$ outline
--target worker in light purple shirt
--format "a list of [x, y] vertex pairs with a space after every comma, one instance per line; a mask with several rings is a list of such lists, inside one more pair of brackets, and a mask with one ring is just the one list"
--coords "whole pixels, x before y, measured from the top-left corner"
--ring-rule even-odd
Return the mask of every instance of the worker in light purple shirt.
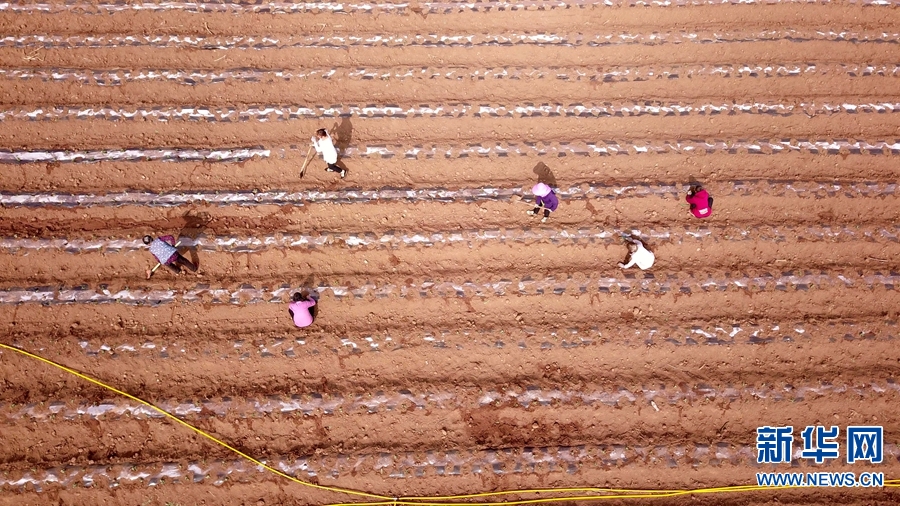
[[314, 319], [314, 308], [317, 305], [315, 299], [307, 298], [300, 292], [295, 292], [292, 297], [292, 301], [289, 305], [289, 313], [295, 325], [301, 328], [306, 327], [312, 324]]
[[543, 207], [543, 217], [540, 222], [545, 223], [548, 219], [551, 212], [556, 210], [559, 204], [559, 200], [554, 191], [547, 185], [543, 183], [537, 183], [532, 189], [532, 191], [535, 196], [536, 207], [532, 210], [527, 211], [527, 214], [532, 215], [537, 215]]
[[[144, 244], [148, 245], [151, 252], [160, 264], [167, 266], [177, 274], [181, 272], [181, 265], [193, 272], [197, 272], [197, 267], [189, 260], [180, 254], [175, 245], [175, 238], [171, 235], [166, 235], [153, 239], [152, 236], [146, 235], [142, 240]], [[154, 269], [147, 269], [147, 279], [150, 279]]]

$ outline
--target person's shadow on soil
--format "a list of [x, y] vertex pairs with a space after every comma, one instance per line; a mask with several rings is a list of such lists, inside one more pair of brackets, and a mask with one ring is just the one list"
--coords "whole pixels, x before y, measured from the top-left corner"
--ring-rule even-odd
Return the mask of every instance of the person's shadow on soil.
[[557, 188], [557, 181], [554, 175], [549, 167], [543, 162], [538, 162], [535, 166], [532, 171], [538, 178], [538, 183], [543, 183], [553, 188]]
[[316, 301], [316, 305], [311, 308], [310, 309], [314, 322], [318, 314], [320, 297], [319, 291], [315, 289], [315, 279], [314, 275], [310, 274], [300, 283], [298, 291], [303, 295], [304, 299], [311, 299]]
[[343, 161], [343, 155], [349, 147], [352, 141], [353, 128], [349, 117], [343, 117], [340, 123], [334, 126], [333, 127], [335, 146], [340, 154], [341, 154], [336, 165], [347, 172], [349, 175], [349, 169]]
[[191, 262], [199, 268], [198, 249], [196, 243], [211, 220], [209, 213], [201, 212], [188, 211], [182, 218], [183, 223], [179, 236], [179, 240], [186, 237], [191, 239], [191, 245], [185, 248], [189, 254]]

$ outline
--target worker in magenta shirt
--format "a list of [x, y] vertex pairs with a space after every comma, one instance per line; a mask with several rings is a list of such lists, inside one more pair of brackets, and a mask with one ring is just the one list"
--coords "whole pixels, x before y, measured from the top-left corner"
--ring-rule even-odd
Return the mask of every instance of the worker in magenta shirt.
[[713, 200], [705, 189], [704, 189], [699, 185], [692, 185], [689, 190], [686, 200], [689, 203], [691, 212], [695, 217], [703, 219], [709, 217], [711, 214]]
[[306, 327], [312, 324], [314, 319], [314, 312], [313, 308], [316, 304], [315, 300], [311, 298], [305, 298], [302, 293], [297, 292], [292, 295], [292, 301], [289, 305], [289, 313], [293, 320], [296, 326], [301, 328]]
[[526, 212], [530, 215], [538, 215], [543, 207], [543, 217], [540, 222], [544, 223], [548, 220], [551, 212], [556, 210], [559, 204], [559, 200], [552, 188], [544, 183], [537, 183], [532, 189], [535, 199], [536, 207], [532, 210]]

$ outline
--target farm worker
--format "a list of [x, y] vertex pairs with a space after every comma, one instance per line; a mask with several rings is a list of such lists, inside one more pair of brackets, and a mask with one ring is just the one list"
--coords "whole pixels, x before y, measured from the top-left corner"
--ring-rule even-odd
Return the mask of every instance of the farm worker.
[[315, 299], [307, 298], [300, 292], [295, 292], [292, 297], [292, 301], [289, 305], [289, 313], [295, 325], [301, 328], [306, 327], [312, 324], [314, 319], [314, 310], [312, 309], [316, 304]]
[[629, 251], [629, 259], [627, 264], [620, 263], [617, 265], [621, 268], [628, 268], [636, 264], [640, 269], [645, 270], [651, 267], [655, 260], [655, 256], [652, 252], [645, 248], [640, 240], [633, 238], [625, 238]]
[[711, 215], [713, 200], [706, 190], [699, 185], [692, 185], [689, 190], [686, 199], [690, 206], [690, 211], [695, 217], [703, 219], [708, 217]]
[[[177, 274], [181, 272], [180, 266], [184, 266], [193, 272], [197, 272], [197, 267], [190, 261], [179, 253], [176, 246], [175, 238], [171, 235], [167, 235], [154, 239], [148, 235], [143, 236], [143, 243], [149, 246], [150, 251], [161, 265], [165, 265]], [[158, 266], [147, 270], [147, 279], [149, 279]]]
[[548, 219], [551, 212], [556, 210], [559, 204], [559, 200], [552, 188], [544, 183], [538, 183], [532, 188], [532, 192], [535, 196], [536, 207], [532, 210], [527, 211], [527, 214], [536, 216], [543, 207], [543, 217], [540, 222], [545, 223]]
[[321, 153], [326, 164], [326, 171], [336, 172], [340, 173], [340, 177], [344, 178], [346, 174], [346, 170], [340, 168], [337, 164], [338, 156], [337, 151], [329, 134], [325, 129], [319, 129], [311, 140], [314, 147], [317, 153]]

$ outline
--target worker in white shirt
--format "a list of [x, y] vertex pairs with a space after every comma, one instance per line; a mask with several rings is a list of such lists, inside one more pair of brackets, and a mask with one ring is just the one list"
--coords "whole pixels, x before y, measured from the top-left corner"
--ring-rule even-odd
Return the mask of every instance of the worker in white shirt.
[[346, 170], [341, 168], [336, 164], [338, 159], [337, 151], [329, 134], [325, 129], [318, 129], [315, 136], [311, 139], [317, 153], [321, 153], [326, 164], [326, 171], [336, 172], [340, 173], [340, 177], [344, 178], [346, 174]]
[[641, 241], [637, 239], [629, 237], [625, 239], [628, 244], [629, 254], [629, 259], [627, 264], [620, 263], [617, 265], [621, 268], [628, 268], [636, 265], [643, 270], [649, 269], [653, 264], [655, 260], [655, 256], [652, 252], [645, 248]]

